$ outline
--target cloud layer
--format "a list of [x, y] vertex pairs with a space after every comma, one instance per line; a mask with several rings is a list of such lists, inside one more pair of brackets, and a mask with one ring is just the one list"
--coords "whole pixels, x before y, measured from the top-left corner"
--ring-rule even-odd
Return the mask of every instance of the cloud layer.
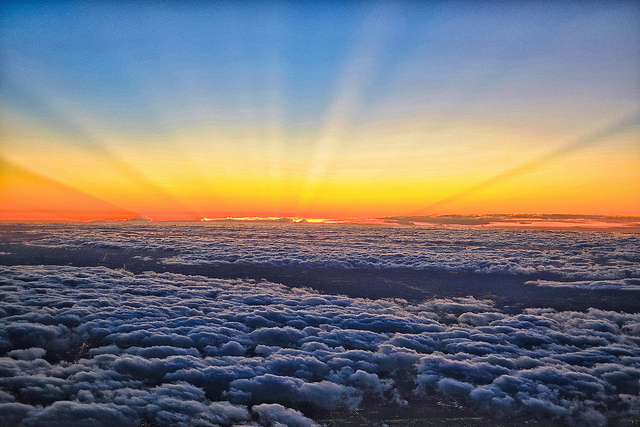
[[25, 228], [21, 235], [30, 245], [75, 248], [87, 247], [141, 252], [158, 256], [164, 264], [195, 265], [236, 264], [260, 266], [281, 266], [294, 265], [312, 268], [328, 267], [339, 268], [407, 268], [421, 270], [448, 270], [490, 274], [501, 273], [531, 276], [532, 280], [557, 281], [573, 287], [594, 288], [593, 282], [607, 281], [611, 287], [640, 290], [640, 255], [638, 251], [640, 240], [639, 234], [627, 234], [518, 230], [449, 229], [427, 228], [396, 228], [369, 226], [327, 226], [264, 224], [208, 224], [204, 225], [183, 225], [155, 224], [126, 226], [108, 224], [39, 226], [35, 228]]
[[18, 266], [0, 268], [0, 423], [39, 426], [66, 424], [85, 425], [139, 425], [143, 422], [160, 425], [314, 425], [312, 418], [327, 411], [350, 410], [370, 400], [408, 407], [423, 398], [437, 395], [491, 416], [508, 417], [519, 415], [576, 424], [604, 425], [610, 417], [635, 419], [640, 413], [640, 315], [594, 310], [586, 312], [559, 312], [548, 309], [529, 309], [515, 316], [499, 311], [491, 302], [471, 298], [437, 299], [414, 305], [401, 300], [371, 300], [319, 294], [307, 289], [290, 289], [275, 283], [217, 279], [165, 273], [134, 274], [106, 268]]

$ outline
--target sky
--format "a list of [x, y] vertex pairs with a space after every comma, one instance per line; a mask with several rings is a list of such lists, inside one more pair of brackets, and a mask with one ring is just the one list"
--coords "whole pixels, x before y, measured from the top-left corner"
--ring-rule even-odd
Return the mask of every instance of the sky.
[[640, 2], [421, 2], [408, 0], [371, 2], [4, 2], [0, 22], [0, 220], [87, 220], [128, 218], [143, 215], [156, 220], [232, 217], [368, 218], [404, 215], [544, 213], [640, 216]]

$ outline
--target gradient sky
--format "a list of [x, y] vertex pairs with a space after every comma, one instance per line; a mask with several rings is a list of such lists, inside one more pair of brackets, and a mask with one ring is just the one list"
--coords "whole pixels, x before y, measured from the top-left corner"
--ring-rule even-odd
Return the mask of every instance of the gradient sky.
[[0, 21], [0, 219], [108, 219], [145, 215], [157, 220], [236, 216], [369, 217], [416, 214], [553, 213], [640, 215], [640, 2], [422, 2], [414, 1], [350, 2], [68, 2], [3, 2]]

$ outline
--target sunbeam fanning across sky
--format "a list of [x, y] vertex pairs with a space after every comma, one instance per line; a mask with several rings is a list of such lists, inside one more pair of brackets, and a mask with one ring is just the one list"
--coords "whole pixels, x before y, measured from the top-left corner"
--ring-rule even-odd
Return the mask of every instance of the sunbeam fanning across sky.
[[375, 68], [379, 55], [379, 51], [385, 47], [385, 36], [393, 26], [390, 21], [393, 17], [393, 11], [379, 3], [370, 11], [361, 24], [343, 69], [333, 90], [335, 94], [333, 99], [323, 120], [323, 124], [314, 147], [310, 165], [301, 197], [301, 204], [300, 209], [304, 212], [308, 210], [324, 178], [330, 173], [334, 158], [339, 154], [338, 150], [348, 144], [348, 137], [352, 132], [352, 128], [357, 114], [362, 108], [362, 101], [364, 89], [371, 79], [371, 73]]
[[640, 405], [640, 1], [436, 0], [193, 1], [1, 0], [0, 5], [0, 426], [182, 427], [497, 426], [637, 426]]
[[575, 152], [596, 144], [604, 142], [618, 134], [634, 129], [640, 126], [640, 111], [634, 116], [613, 124], [595, 133], [579, 139], [572, 143], [568, 144], [540, 157], [508, 170], [461, 192], [446, 198], [416, 211], [411, 215], [429, 214], [443, 205], [450, 204], [481, 191], [486, 188], [493, 186], [517, 176], [539, 168], [543, 167], [548, 163]]
[[[365, 218], [430, 214], [547, 213], [640, 216], [640, 129], [636, 125], [568, 151], [570, 147], [640, 109], [640, 5], [634, 1], [541, 3], [537, 2], [322, 2], [29, 2], [6, 1], [0, 19], [0, 153], [4, 178], [19, 169], [66, 188], [55, 201], [34, 190], [10, 201], [24, 205], [0, 210], [0, 220], [47, 219], [102, 220], [114, 216], [76, 202], [79, 194], [154, 220], [191, 220], [232, 217]], [[21, 180], [3, 179], [0, 183], [0, 203], [20, 192]]]

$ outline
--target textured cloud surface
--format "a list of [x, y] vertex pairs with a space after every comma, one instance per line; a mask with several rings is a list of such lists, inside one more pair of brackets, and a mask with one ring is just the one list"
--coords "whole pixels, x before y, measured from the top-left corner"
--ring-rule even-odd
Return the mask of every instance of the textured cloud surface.
[[[640, 234], [624, 234], [520, 230], [500, 230], [429, 228], [396, 228], [368, 226], [252, 225], [209, 224], [205, 225], [85, 225], [56, 225], [24, 229], [31, 245], [76, 248], [83, 247], [162, 252], [162, 263], [186, 265], [240, 264], [260, 266], [277, 266], [296, 265], [309, 267], [362, 268], [408, 268], [420, 270], [449, 270], [490, 274], [501, 273], [535, 276], [535, 279], [552, 280], [575, 287], [595, 288], [594, 282], [605, 281], [610, 288], [640, 289], [639, 281], [626, 279], [640, 279]], [[539, 283], [547, 287], [551, 283]]]
[[490, 301], [462, 298], [453, 300], [437, 299], [413, 305], [401, 300], [371, 300], [319, 294], [307, 289], [290, 289], [278, 284], [151, 272], [138, 275], [102, 267], [16, 266], [0, 268], [0, 424], [35, 426], [60, 425], [202, 425], [273, 425], [312, 426], [316, 414], [355, 408], [367, 401], [376, 399], [407, 408], [431, 396], [441, 396], [493, 417], [520, 415], [577, 424], [604, 425], [609, 417], [638, 418], [640, 413], [640, 316], [607, 311], [559, 312], [548, 309], [529, 309], [518, 315], [501, 312]]

